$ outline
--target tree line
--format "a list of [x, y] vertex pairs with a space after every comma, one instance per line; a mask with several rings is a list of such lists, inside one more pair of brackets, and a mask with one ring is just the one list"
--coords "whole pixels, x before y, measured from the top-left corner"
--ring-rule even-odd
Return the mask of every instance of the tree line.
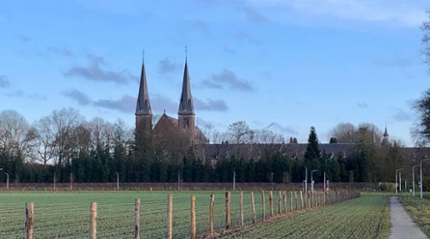
[[[117, 173], [120, 175], [120, 182], [176, 182], [179, 174], [185, 182], [231, 182], [233, 173], [236, 172], [236, 182], [256, 182], [297, 183], [303, 181], [305, 169], [317, 171], [313, 178], [317, 182], [322, 182], [323, 172], [327, 172], [327, 178], [333, 182], [367, 182], [392, 181], [392, 170], [405, 163], [400, 145], [396, 142], [384, 147], [372, 141], [379, 132], [375, 126], [368, 124], [363, 124], [356, 128], [350, 128], [353, 132], [344, 135], [354, 135], [354, 139], [345, 139], [341, 132], [345, 125], [341, 124], [334, 128], [332, 134], [340, 139], [332, 143], [352, 142], [356, 144], [354, 150], [346, 155], [332, 155], [319, 149], [319, 142], [315, 128], [311, 127], [305, 155], [288, 155], [268, 146], [258, 159], [243, 152], [248, 144], [285, 144], [283, 137], [268, 130], [253, 130], [243, 121], [233, 123], [226, 132], [220, 133], [210, 126], [203, 130], [212, 143], [225, 144], [229, 142], [238, 146], [238, 153], [231, 155], [224, 155], [216, 159], [205, 159], [200, 157], [192, 150], [184, 150], [182, 144], [162, 144], [155, 146], [158, 150], [143, 154], [135, 150], [133, 129], [120, 120], [111, 123], [97, 117], [88, 122], [74, 109], [54, 110], [49, 116], [44, 117], [30, 125], [18, 112], [8, 110], [0, 113], [0, 168], [9, 173], [11, 182], [52, 182], [55, 174], [56, 182], [70, 182], [71, 174], [74, 182], [115, 182]], [[0, 179], [5, 180], [5, 174], [0, 171]], [[298, 141], [290, 139], [290, 143], [294, 144]]]

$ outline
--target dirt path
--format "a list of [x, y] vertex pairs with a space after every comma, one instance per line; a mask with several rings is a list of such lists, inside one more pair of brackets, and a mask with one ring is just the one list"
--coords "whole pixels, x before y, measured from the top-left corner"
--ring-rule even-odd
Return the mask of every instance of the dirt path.
[[422, 239], [427, 238], [425, 235], [413, 221], [406, 211], [400, 203], [397, 197], [390, 197], [390, 220], [392, 225], [390, 239]]

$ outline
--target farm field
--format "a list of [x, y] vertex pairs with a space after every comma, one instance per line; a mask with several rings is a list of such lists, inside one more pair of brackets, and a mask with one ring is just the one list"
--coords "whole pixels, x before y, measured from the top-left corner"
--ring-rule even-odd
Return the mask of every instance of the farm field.
[[296, 215], [251, 228], [243, 230], [237, 233], [224, 237], [222, 239], [232, 239], [283, 238], [365, 238], [388, 238], [390, 230], [389, 215], [389, 200], [387, 195], [369, 194], [363, 194], [360, 198], [354, 199], [310, 212]]
[[430, 221], [429, 217], [430, 213], [430, 193], [424, 193], [424, 199], [419, 199], [419, 193], [417, 193], [416, 197], [413, 197], [409, 194], [405, 194], [399, 197], [400, 201], [406, 210], [412, 218], [419, 226], [424, 233], [430, 238]]
[[[196, 208], [197, 236], [209, 234], [209, 214], [210, 192], [159, 192], [137, 191], [123, 191], [121, 192], [22, 192], [0, 193], [0, 238], [4, 239], [15, 238], [22, 238], [24, 230], [24, 210], [26, 202], [34, 202], [34, 238], [89, 238], [89, 230], [90, 202], [97, 202], [97, 226], [98, 230], [97, 234], [99, 238], [132, 238], [134, 230], [134, 198], [141, 198], [141, 238], [163, 238], [166, 233], [166, 207], [168, 194], [173, 194], [173, 238], [185, 238], [189, 235], [190, 221], [190, 195], [196, 195]], [[214, 224], [215, 232], [221, 232], [225, 226], [225, 193], [219, 191], [214, 193], [215, 197]], [[232, 228], [237, 227], [239, 223], [239, 192], [231, 192], [231, 202]], [[252, 218], [250, 192], [244, 192], [244, 218], [245, 224], [251, 224]], [[261, 220], [262, 216], [261, 192], [255, 192], [255, 199], [257, 220]], [[266, 216], [270, 214], [268, 194], [266, 191]], [[274, 191], [274, 206], [276, 214], [277, 193]], [[288, 194], [288, 207], [290, 204], [290, 198]]]

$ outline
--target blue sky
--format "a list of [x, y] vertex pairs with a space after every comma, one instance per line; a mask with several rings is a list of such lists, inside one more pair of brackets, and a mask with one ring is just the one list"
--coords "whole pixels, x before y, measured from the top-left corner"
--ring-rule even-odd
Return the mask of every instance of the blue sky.
[[144, 48], [149, 91], [154, 113], [162, 113], [164, 109], [171, 115], [176, 116], [180, 96], [184, 57], [184, 47], [189, 46], [188, 59], [193, 95], [195, 99], [197, 124], [211, 123], [221, 130], [237, 120], [245, 120], [252, 128], [261, 129], [272, 123], [276, 123], [271, 129], [288, 137], [296, 137], [302, 142], [306, 140], [310, 126], [315, 126], [322, 142], [328, 141], [330, 130], [340, 122], [362, 123], [367, 122], [374, 123], [382, 129], [387, 122], [390, 135], [411, 145], [410, 129], [413, 125], [415, 117], [410, 105], [429, 85], [429, 76], [422, 62], [420, 25], [427, 17], [425, 12], [430, 6], [429, 1], [387, 0], [169, 0], [164, 1], [64, 0], [49, 0], [27, 1], [16, 0], [0, 2], [0, 110], [13, 109], [21, 113], [31, 122], [49, 114], [52, 110], [68, 107], [77, 108], [88, 120], [98, 116], [110, 121], [120, 118], [132, 127], [143, 51]]

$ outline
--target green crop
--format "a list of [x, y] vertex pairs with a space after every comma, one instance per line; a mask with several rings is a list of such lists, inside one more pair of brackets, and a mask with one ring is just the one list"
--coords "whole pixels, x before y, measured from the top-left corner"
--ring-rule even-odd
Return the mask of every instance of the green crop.
[[355, 238], [359, 239], [384, 238], [388, 237], [390, 227], [389, 222], [389, 201], [387, 195], [373, 195], [365, 194], [362, 197], [326, 207], [311, 212], [292, 215], [292, 216], [243, 230], [237, 233], [229, 235], [225, 239], [245, 239], [269, 238], [273, 239], [282, 238]]
[[[26, 202], [34, 202], [34, 237], [38, 239], [51, 238], [89, 238], [90, 202], [97, 202], [97, 234], [99, 238], [132, 238], [134, 230], [134, 198], [141, 198], [141, 238], [164, 238], [167, 232], [166, 223], [167, 195], [173, 194], [173, 238], [188, 238], [190, 231], [190, 195], [196, 195], [196, 210], [197, 236], [209, 235], [209, 216], [210, 192], [160, 192], [138, 191], [121, 191], [119, 192], [10, 192], [0, 193], [0, 238], [4, 239], [15, 238], [23, 238], [24, 228], [24, 208]], [[215, 232], [222, 232], [225, 228], [225, 192], [215, 192], [214, 226]], [[231, 192], [231, 228], [236, 228], [240, 226], [239, 203], [239, 192]], [[250, 192], [244, 192], [244, 224], [252, 224], [252, 209]], [[262, 201], [261, 192], [255, 192], [256, 215], [257, 221], [262, 221]], [[270, 217], [269, 193], [266, 191], [266, 217]], [[277, 214], [278, 194], [274, 191], [273, 196], [274, 213]], [[291, 211], [291, 195], [288, 191], [287, 198], [287, 211]], [[284, 211], [284, 205], [282, 200], [282, 211]], [[293, 205], [295, 210], [296, 203], [294, 201]], [[330, 198], [333, 198], [335, 194], [331, 194]]]

